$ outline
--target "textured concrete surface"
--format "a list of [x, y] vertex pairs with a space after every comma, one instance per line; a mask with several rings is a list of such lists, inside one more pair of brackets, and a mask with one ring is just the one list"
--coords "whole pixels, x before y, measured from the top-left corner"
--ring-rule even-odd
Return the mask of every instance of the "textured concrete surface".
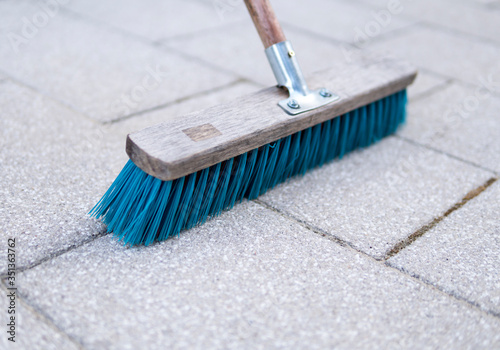
[[413, 62], [418, 66], [450, 78], [455, 78], [471, 84], [480, 85], [482, 80], [493, 76], [498, 85], [500, 70], [500, 46], [464, 35], [458, 35], [457, 33], [422, 25], [417, 25], [406, 31], [404, 35], [398, 35], [391, 38], [370, 43], [368, 47], [376, 52], [390, 52]]
[[180, 55], [160, 49], [148, 43], [78, 18], [73, 17], [61, 11], [51, 17], [46, 26], [39, 28], [32, 38], [16, 46], [11, 44], [8, 33], [18, 35], [23, 32], [24, 24], [21, 18], [33, 16], [40, 12], [40, 8], [34, 4], [29, 9], [12, 6], [10, 1], [0, 2], [0, 12], [8, 18], [8, 26], [3, 26], [0, 38], [0, 69], [10, 76], [64, 103], [94, 119], [102, 121], [115, 119], [165, 104], [198, 93], [216, 88], [234, 81], [235, 77], [199, 64]]
[[[63, 349], [72, 350], [81, 349], [76, 342], [68, 337], [65, 333], [61, 331], [49, 321], [17, 298], [16, 301], [16, 328], [15, 343], [8, 340], [11, 335], [2, 330], [2, 335], [0, 338], [0, 348], [5, 349], [19, 349], [42, 350], [58, 350]], [[10, 300], [6, 297], [10, 292], [2, 285], [0, 289], [2, 296], [0, 299], [0, 307], [2, 311], [1, 322], [3, 328], [5, 324], [12, 322], [9, 317], [13, 314], [7, 314], [6, 310], [10, 305]]]
[[[238, 17], [234, 17], [230, 7], [225, 12], [226, 6], [219, 6], [214, 2], [203, 3], [196, 1], [167, 0], [160, 3], [154, 0], [140, 1], [140, 2], [129, 0], [120, 2], [120, 6], [116, 6], [116, 2], [109, 0], [94, 0], [90, 1], [69, 1], [66, 8], [74, 12], [97, 21], [101, 24], [113, 27], [125, 32], [140, 36], [155, 41], [169, 37], [192, 35], [237, 21]], [[231, 12], [231, 16], [226, 15]], [[228, 2], [227, 6], [232, 5]]]
[[[265, 56], [263, 46], [249, 18], [241, 23], [234, 24], [227, 28], [222, 28], [187, 38], [172, 39], [162, 42], [165, 47], [180, 51], [221, 68], [267, 87], [276, 84], [274, 76]], [[331, 67], [338, 61], [345, 61], [347, 56], [359, 54], [354, 48], [350, 51], [344, 50], [342, 46], [323, 39], [308, 35], [299, 30], [285, 24], [288, 39], [292, 42], [295, 51], [300, 52], [298, 58], [305, 75]], [[226, 35], [228, 31], [232, 33], [231, 37]], [[219, 45], [222, 41], [225, 45]]]
[[20, 291], [29, 302], [44, 310], [65, 331], [89, 349], [136, 349], [148, 344], [148, 349], [183, 348], [318, 348], [371, 348], [375, 343], [381, 348], [493, 348], [500, 345], [500, 320], [473, 309], [468, 304], [453, 299], [393, 269], [320, 236], [254, 203], [246, 203], [203, 226], [186, 233], [182, 237], [149, 247], [127, 249], [109, 237], [105, 237], [25, 272], [19, 277]]
[[[400, 1], [401, 7], [401, 12], [396, 17], [401, 17], [407, 20], [413, 19], [426, 22], [445, 30], [452, 30], [464, 35], [473, 35], [479, 38], [486, 39], [500, 43], [500, 39], [496, 33], [500, 32], [500, 14], [496, 11], [490, 11], [489, 8], [483, 8], [477, 5], [485, 4], [489, 1], [468, 1], [444, 0], [436, 1], [432, 0], [406, 1]], [[387, 9], [388, 0], [360, 0], [370, 4], [379, 11]], [[498, 4], [498, 0], [493, 0], [490, 4]]]
[[409, 102], [413, 102], [413, 100], [421, 98], [436, 91], [438, 91], [443, 88], [448, 84], [449, 84], [449, 80], [431, 73], [423, 72], [419, 72], [413, 84], [409, 86], [407, 90]]
[[497, 217], [500, 210], [500, 182], [496, 183], [465, 205], [462, 210], [453, 213], [437, 226], [389, 261], [390, 264], [406, 271], [413, 275], [418, 275], [451, 294], [456, 295], [464, 299], [472, 301], [493, 314], [500, 315], [500, 277], [497, 270], [500, 265], [500, 222]]
[[483, 184], [492, 174], [439, 154], [434, 153], [393, 138], [389, 138], [366, 150], [351, 154], [341, 161], [330, 164], [307, 174], [302, 178], [296, 178], [260, 197], [262, 201], [333, 236], [348, 242], [358, 249], [379, 259], [383, 257], [394, 245], [443, 213], [470, 191]]
[[[255, 86], [247, 83], [240, 83], [226, 90], [214, 92], [198, 98], [185, 101], [149, 114], [143, 118], [133, 118], [122, 123], [98, 126], [62, 105], [10, 81], [0, 84], [0, 103], [2, 107], [0, 123], [2, 157], [0, 161], [0, 172], [3, 184], [0, 188], [0, 199], [3, 204], [0, 208], [0, 216], [4, 218], [0, 223], [0, 260], [5, 261], [7, 237], [18, 237], [19, 248], [23, 253], [18, 256], [18, 267], [23, 268], [104, 232], [106, 228], [85, 215], [103, 194], [119, 172], [127, 159], [124, 149], [126, 134], [169, 118], [178, 118], [185, 114], [199, 109], [201, 105], [210, 106], [255, 90]], [[5, 273], [7, 265], [0, 265], [0, 275]]]
[[180, 101], [163, 108], [143, 114], [138, 118], [129, 118], [124, 120], [119, 123], [114, 123], [106, 126], [114, 132], [119, 132], [125, 138], [126, 134], [164, 121], [180, 118], [187, 114], [218, 104], [224, 103], [254, 92], [261, 89], [258, 84], [242, 81], [212, 92], [191, 98], [184, 101]]
[[[319, 37], [326, 37], [349, 43], [364, 45], [364, 40], [373, 40], [387, 33], [399, 31], [412, 24], [414, 21], [402, 18], [398, 13], [392, 14], [389, 12], [383, 14], [369, 7], [361, 7], [352, 1], [331, 1], [325, 0], [297, 1], [293, 3], [286, 0], [278, 0], [273, 2], [274, 7], [279, 16], [285, 23], [296, 26], [301, 29]], [[328, 16], [317, 16], [315, 11], [311, 11], [313, 8], [324, 13], [328, 13]], [[377, 21], [382, 21], [384, 25], [376, 25]]]
[[500, 172], [500, 115], [500, 98], [485, 89], [464, 87], [458, 84], [450, 84], [431, 95], [409, 104], [408, 115], [408, 125], [401, 129], [399, 134], [414, 141], [427, 145], [495, 171]]
[[[91, 122], [55, 102], [13, 82], [4, 82], [0, 87], [0, 103], [2, 107], [0, 113], [0, 147], [1, 151], [0, 170], [2, 185], [0, 189], [0, 218], [0, 261], [6, 261], [7, 237], [17, 237], [17, 249], [23, 253], [18, 254], [17, 261], [18, 268], [25, 267], [37, 261], [88, 239], [104, 231], [104, 227], [92, 220], [86, 218], [86, 214], [115, 176], [110, 159], [125, 161], [121, 151], [123, 141], [108, 133], [104, 134]], [[8, 265], [1, 263], [0, 273], [5, 274]]]
[[[499, 182], [464, 205], [457, 205], [466, 193], [499, 176], [500, 40], [498, 36], [500, 8], [498, 0], [399, 1], [403, 10], [394, 12], [395, 1], [375, 0], [272, 1], [306, 74], [355, 60], [357, 56], [391, 52], [416, 64], [420, 74], [409, 92], [408, 124], [394, 137], [285, 184], [255, 202], [244, 203], [219, 218], [168, 241], [148, 247], [125, 248], [108, 235], [102, 237], [105, 227], [85, 216], [119, 172], [127, 159], [124, 149], [125, 136], [129, 132], [247, 94], [275, 83], [256, 33], [241, 0], [127, 1], [0, 0], [0, 272], [5, 278], [7, 237], [15, 237], [20, 298], [17, 306], [20, 318], [17, 347], [6, 342], [5, 321], [0, 324], [0, 348], [40, 349], [289, 348], [500, 349], [498, 210]], [[0, 297], [0, 310], [5, 310], [6, 297]]]

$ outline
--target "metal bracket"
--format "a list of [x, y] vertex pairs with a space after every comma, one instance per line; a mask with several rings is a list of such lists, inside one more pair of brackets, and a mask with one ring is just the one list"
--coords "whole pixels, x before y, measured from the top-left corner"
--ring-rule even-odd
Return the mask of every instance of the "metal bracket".
[[341, 98], [324, 88], [312, 91], [308, 88], [299, 66], [293, 49], [289, 41], [283, 41], [268, 47], [265, 51], [270, 64], [279, 86], [286, 87], [289, 93], [289, 98], [283, 100], [278, 103], [287, 113], [294, 115], [318, 108], [335, 101]]

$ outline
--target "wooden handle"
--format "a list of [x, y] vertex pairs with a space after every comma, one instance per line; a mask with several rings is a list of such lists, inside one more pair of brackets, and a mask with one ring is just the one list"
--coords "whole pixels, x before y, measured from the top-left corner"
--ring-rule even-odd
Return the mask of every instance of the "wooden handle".
[[256, 28], [263, 43], [266, 48], [275, 44], [287, 40], [270, 4], [269, 0], [244, 0]]

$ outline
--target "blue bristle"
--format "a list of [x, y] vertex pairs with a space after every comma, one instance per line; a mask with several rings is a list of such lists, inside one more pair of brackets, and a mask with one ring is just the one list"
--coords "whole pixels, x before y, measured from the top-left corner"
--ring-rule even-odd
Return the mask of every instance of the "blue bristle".
[[148, 245], [155, 241], [164, 240], [182, 231], [204, 223], [207, 219], [218, 215], [224, 210], [229, 209], [245, 198], [253, 199], [293, 176], [303, 174], [309, 169], [320, 166], [357, 148], [365, 147], [396, 131], [397, 127], [405, 121], [406, 90], [397, 93], [333, 119], [301, 131], [200, 171], [172, 181], [162, 181], [146, 174], [129, 160], [120, 174], [89, 214], [94, 217], [99, 218], [108, 226], [108, 232], [112, 232], [125, 243], [133, 245], [142, 244]]
[[249, 199], [255, 199], [260, 195], [260, 191], [263, 179], [265, 173], [266, 165], [268, 157], [270, 145], [268, 144], [259, 149], [259, 153], [257, 157], [257, 161], [255, 166], [255, 170], [252, 175], [249, 179], [250, 183], [248, 193], [245, 197]]
[[200, 209], [199, 219], [199, 223], [202, 224], [205, 222], [210, 214], [210, 209], [213, 202], [218, 181], [221, 167], [221, 162], [211, 167], [208, 175], [206, 191], [202, 201], [202, 205]]
[[221, 174], [220, 174], [216, 189], [216, 192], [214, 196], [214, 200], [210, 209], [209, 214], [211, 216], [217, 216], [221, 213], [224, 208], [224, 204], [226, 200], [226, 197], [233, 168], [234, 158], [227, 161], [223, 162], [223, 166]]

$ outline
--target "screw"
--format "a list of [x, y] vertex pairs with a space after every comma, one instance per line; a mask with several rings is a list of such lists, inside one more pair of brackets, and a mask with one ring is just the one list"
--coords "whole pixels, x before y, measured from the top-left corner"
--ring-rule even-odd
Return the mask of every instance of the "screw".
[[332, 96], [332, 93], [326, 89], [324, 88], [322, 88], [319, 92], [319, 93], [322, 97], [327, 98]]
[[288, 51], [288, 54], [290, 58], [294, 56], [295, 56], [295, 52], [293, 50], [289, 50], [291, 51]]
[[290, 108], [295, 109], [299, 109], [300, 107], [299, 103], [296, 100], [292, 99], [290, 100], [289, 100], [287, 104]]

